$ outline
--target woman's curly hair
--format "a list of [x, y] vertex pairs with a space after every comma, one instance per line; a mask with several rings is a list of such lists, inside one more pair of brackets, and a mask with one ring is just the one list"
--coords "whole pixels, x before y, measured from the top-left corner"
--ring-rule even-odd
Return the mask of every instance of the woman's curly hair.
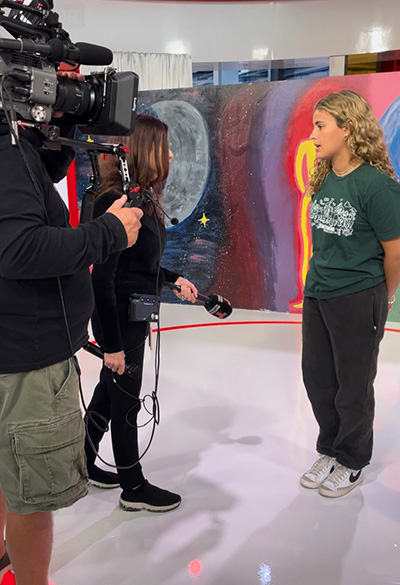
[[[352, 160], [360, 159], [380, 169], [394, 179], [395, 173], [390, 161], [386, 144], [383, 136], [383, 132], [376, 119], [368, 102], [359, 93], [349, 90], [343, 90], [329, 94], [320, 100], [314, 108], [314, 112], [319, 109], [327, 112], [334, 117], [339, 128], [347, 127], [350, 132], [347, 143], [352, 154]], [[331, 160], [316, 160], [310, 176], [308, 195], [312, 197], [319, 191], [325, 178], [332, 168]]]

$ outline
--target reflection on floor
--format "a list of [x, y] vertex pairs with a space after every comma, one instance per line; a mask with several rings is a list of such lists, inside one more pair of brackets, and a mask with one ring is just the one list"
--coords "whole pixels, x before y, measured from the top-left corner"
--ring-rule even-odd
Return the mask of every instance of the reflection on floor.
[[[301, 329], [299, 316], [263, 312], [235, 311], [228, 321], [215, 320], [200, 307], [164, 306], [162, 326], [208, 323], [216, 326], [170, 330], [161, 334], [161, 374], [158, 394], [161, 408], [161, 418], [153, 443], [142, 464], [148, 481], [182, 494], [181, 508], [167, 514], [127, 513], [118, 507], [119, 490], [101, 490], [91, 487], [89, 495], [72, 507], [55, 513], [55, 539], [50, 578], [58, 585], [265, 585], [392, 585], [400, 583], [400, 394], [399, 333], [388, 331], [382, 343], [376, 390], [377, 400], [374, 456], [362, 486], [343, 498], [329, 500], [299, 486], [298, 479], [315, 459], [316, 427], [301, 379], [300, 366]], [[80, 351], [85, 399], [89, 400], [100, 366], [99, 359]], [[144, 392], [151, 392], [154, 384], [154, 351], [147, 349], [144, 382]], [[102, 444], [101, 456], [113, 461], [108, 435]], [[147, 444], [150, 428], [141, 431], [143, 448]]]

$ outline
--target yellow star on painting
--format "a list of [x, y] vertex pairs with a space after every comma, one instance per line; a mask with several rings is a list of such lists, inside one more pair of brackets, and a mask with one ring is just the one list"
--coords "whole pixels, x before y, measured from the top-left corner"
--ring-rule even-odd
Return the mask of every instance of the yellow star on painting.
[[198, 220], [201, 224], [202, 222], [203, 227], [206, 227], [207, 222], [210, 221], [206, 216], [204, 212], [202, 218]]

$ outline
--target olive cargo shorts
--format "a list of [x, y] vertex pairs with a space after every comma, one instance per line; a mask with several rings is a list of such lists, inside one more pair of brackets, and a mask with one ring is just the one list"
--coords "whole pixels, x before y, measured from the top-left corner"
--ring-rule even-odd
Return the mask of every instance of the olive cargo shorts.
[[15, 374], [0, 374], [0, 487], [6, 497], [7, 509], [16, 514], [28, 514], [40, 511], [51, 511], [69, 506], [87, 494], [87, 475], [84, 451], [84, 425], [80, 408], [78, 378], [73, 361], [70, 359], [39, 370]]

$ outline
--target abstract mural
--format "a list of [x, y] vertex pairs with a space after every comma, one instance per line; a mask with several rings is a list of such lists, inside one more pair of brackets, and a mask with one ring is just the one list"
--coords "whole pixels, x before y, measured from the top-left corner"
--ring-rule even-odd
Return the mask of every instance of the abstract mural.
[[[170, 175], [164, 189], [164, 206], [168, 215], [179, 218], [179, 225], [173, 226], [167, 222], [168, 242], [163, 261], [164, 267], [177, 269], [194, 282], [203, 294], [217, 292], [230, 299], [234, 307], [289, 312], [301, 312], [304, 280], [312, 250], [307, 216], [309, 199], [305, 194], [308, 174], [315, 158], [315, 149], [309, 138], [312, 128], [312, 114], [315, 103], [326, 93], [347, 88], [360, 92], [371, 104], [377, 119], [381, 121], [396, 172], [400, 178], [400, 72], [367, 75], [188, 89], [145, 92], [140, 93], [140, 111], [155, 114], [168, 124], [171, 149], [174, 154]], [[77, 162], [78, 191], [80, 196], [87, 183], [88, 165], [81, 154]], [[390, 319], [400, 320], [395, 306]], [[165, 299], [172, 302], [176, 299], [167, 293]]]

